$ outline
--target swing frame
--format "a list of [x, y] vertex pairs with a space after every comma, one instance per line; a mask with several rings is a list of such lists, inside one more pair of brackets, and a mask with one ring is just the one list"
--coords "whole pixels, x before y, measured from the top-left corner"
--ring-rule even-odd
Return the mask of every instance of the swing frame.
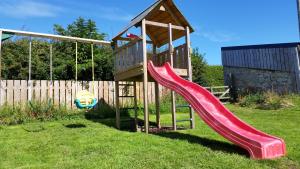
[[[96, 40], [83, 38], [66, 36], [57, 35], [40, 33], [21, 31], [6, 29], [1, 29], [0, 27], [0, 39], [1, 37], [0, 44], [0, 80], [1, 82], [2, 78], [1, 72], [2, 68], [2, 36], [4, 34], [10, 34], [20, 36], [26, 36], [30, 38], [29, 43], [29, 63], [28, 70], [29, 68], [28, 77], [28, 99], [29, 103], [32, 99], [31, 92], [33, 86], [32, 85], [31, 75], [32, 73], [31, 69], [32, 67], [31, 62], [32, 62], [31, 58], [32, 52], [32, 39], [33, 37], [38, 38], [42, 38], [60, 41], [76, 42], [76, 81], [77, 83], [78, 77], [77, 79], [78, 73], [77, 73], [78, 51], [78, 42], [83, 43], [87, 43], [91, 44], [92, 56], [92, 61], [93, 87], [93, 92], [95, 91], [94, 86], [94, 82], [95, 78], [94, 73], [94, 54], [93, 49], [94, 45], [108, 46], [112, 46], [110, 41]], [[50, 77], [51, 81], [50, 84], [50, 89], [52, 88], [53, 82], [53, 61], [52, 63], [53, 55], [53, 47], [51, 43], [50, 45]], [[92, 104], [88, 105], [76, 104], [74, 100], [74, 102], [78, 108], [87, 108], [89, 109], [94, 107], [97, 103], [97, 98], [95, 103], [95, 98], [94, 97], [93, 100]], [[78, 90], [78, 88], [76, 82], [76, 94]], [[0, 88], [2, 88], [1, 83], [0, 84]], [[0, 93], [1, 95], [1, 91], [0, 89]], [[50, 92], [52, 91], [51, 89]]]

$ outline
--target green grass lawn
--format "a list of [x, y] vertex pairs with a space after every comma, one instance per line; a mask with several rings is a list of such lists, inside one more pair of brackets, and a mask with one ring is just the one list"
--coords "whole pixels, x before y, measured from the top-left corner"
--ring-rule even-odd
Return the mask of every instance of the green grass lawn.
[[[196, 116], [196, 129], [173, 132], [146, 135], [142, 133], [138, 133], [116, 130], [112, 125], [115, 119], [109, 119], [93, 121], [82, 118], [49, 122], [39, 122], [13, 126], [0, 126], [0, 168], [113, 168], [150, 168], [148, 169], [161, 168], [237, 168], [241, 169], [252, 168], [300, 168], [300, 103], [298, 100], [295, 107], [273, 111], [260, 110], [247, 108], [243, 108], [233, 105], [227, 105], [237, 116], [259, 129], [276, 136], [281, 137], [285, 140], [287, 146], [288, 156], [274, 160], [251, 160], [245, 151], [225, 140], [206, 125]], [[169, 125], [171, 119], [170, 115], [162, 115], [162, 122]], [[179, 118], [184, 118], [185, 114], [178, 114]], [[151, 120], [156, 119], [152, 115]]]

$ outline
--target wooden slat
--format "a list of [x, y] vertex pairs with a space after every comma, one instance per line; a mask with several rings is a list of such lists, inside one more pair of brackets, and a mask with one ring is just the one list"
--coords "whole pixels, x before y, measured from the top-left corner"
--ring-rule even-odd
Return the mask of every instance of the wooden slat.
[[99, 101], [104, 102], [104, 95], [103, 84], [104, 86], [103, 81], [99, 81], [98, 86], [99, 87], [98, 90], [98, 97]]
[[110, 81], [108, 83], [108, 88], [109, 86], [108, 90], [109, 94], [108, 92], [109, 100], [109, 104], [110, 106], [114, 106], [114, 82]]
[[13, 81], [14, 85], [13, 87], [14, 89], [14, 102], [13, 100], [14, 104], [15, 105], [19, 105], [21, 101], [20, 97], [21, 99], [21, 87], [20, 89], [21, 85], [20, 83], [22, 82], [19, 80], [13, 80], [14, 82]]
[[48, 96], [47, 91], [47, 85], [48, 81], [45, 80], [41, 80], [41, 100], [42, 102], [46, 102], [47, 100], [47, 94]]
[[59, 94], [60, 106], [65, 106], [66, 104], [66, 87], [65, 89], [66, 82], [62, 80], [58, 82], [60, 83]]
[[72, 109], [76, 108], [75, 103], [74, 105], [74, 101], [76, 98], [76, 81], [71, 81], [72, 89], [72, 96], [71, 94], [72, 98], [71, 96], [73, 102], [72, 103], [71, 105]]
[[8, 80], [7, 83], [7, 104], [9, 105], [13, 105], [13, 98], [14, 100], [13, 96], [13, 92], [14, 88], [13, 84], [13, 80]]
[[26, 103], [27, 101], [27, 97], [28, 99], [27, 94], [27, 90], [28, 92], [27, 87], [27, 81], [25, 80], [21, 80], [21, 87], [20, 85], [21, 90], [21, 94], [20, 98], [22, 103]]
[[66, 85], [65, 90], [66, 88], [66, 94], [65, 92], [66, 96], [66, 104], [67, 108], [72, 108], [73, 103], [72, 94], [72, 81], [66, 81], [65, 87]]
[[60, 85], [59, 81], [54, 81], [54, 103], [55, 105], [59, 105], [60, 103], [60, 98], [59, 94], [60, 92], [59, 87], [60, 89], [59, 83]]
[[104, 92], [103, 90], [104, 94], [103, 93], [104, 97], [102, 98], [104, 98], [104, 102], [107, 104], [109, 104], [109, 93], [108, 89], [109, 91], [108, 85], [109, 87], [108, 82], [109, 81], [105, 81], [103, 82]]
[[1, 86], [0, 91], [1, 89], [0, 98], [0, 104], [1, 106], [5, 104], [7, 101], [7, 96], [6, 98], [7, 94], [7, 88], [6, 90], [7, 86], [7, 80], [1, 80], [1, 82], [0, 80]]

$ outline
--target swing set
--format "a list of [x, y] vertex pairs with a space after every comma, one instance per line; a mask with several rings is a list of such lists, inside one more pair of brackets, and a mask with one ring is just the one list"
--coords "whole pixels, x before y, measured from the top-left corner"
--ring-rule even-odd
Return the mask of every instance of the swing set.
[[[98, 101], [95, 95], [95, 87], [94, 83], [95, 79], [94, 62], [94, 45], [110, 45], [111, 43], [107, 41], [96, 40], [81, 38], [66, 36], [55, 35], [47, 34], [35, 33], [31, 32], [19, 31], [4, 29], [0, 29], [0, 39], [1, 37], [0, 46], [0, 70], [2, 69], [1, 62], [1, 50], [2, 42], [11, 38], [15, 35], [22, 36], [28, 36], [30, 40], [29, 41], [29, 49], [28, 82], [28, 99], [30, 104], [32, 98], [31, 94], [32, 86], [32, 82], [31, 78], [32, 72], [32, 58], [31, 60], [32, 52], [32, 37], [49, 39], [53, 40], [75, 42], [75, 49], [76, 53], [75, 54], [76, 58], [75, 65], [76, 69], [75, 74], [76, 88], [75, 86], [76, 95], [74, 99], [74, 103], [78, 109], [89, 109], [93, 108], [97, 105]], [[77, 84], [78, 78], [78, 42], [82, 43], [91, 44], [92, 69], [92, 93], [86, 90], [78, 91], [78, 82]], [[49, 55], [50, 59], [50, 86], [49, 95], [52, 95], [53, 81], [53, 46], [50, 42], [49, 48], [50, 46], [50, 51]], [[0, 81], [1, 79], [1, 72], [0, 74]]]

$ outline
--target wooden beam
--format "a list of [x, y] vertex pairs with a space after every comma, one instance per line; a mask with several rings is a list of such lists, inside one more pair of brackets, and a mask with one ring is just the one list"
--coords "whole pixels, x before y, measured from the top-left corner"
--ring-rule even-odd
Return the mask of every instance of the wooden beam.
[[[147, 19], [146, 24], [146, 25], [155, 26], [164, 28], [168, 28], [170, 26], [168, 24], [162, 23], [152, 21], [148, 21]], [[173, 29], [180, 30], [184, 31], [186, 29], [184, 27], [175, 25], [172, 25], [171, 29], [172, 28]]]
[[[172, 121], [172, 126], [174, 131], [178, 130], [177, 129], [176, 118], [176, 107], [175, 96], [175, 92], [173, 91], [171, 91], [171, 105]], [[172, 29], [172, 25], [170, 22], [168, 26], [169, 28], [169, 50], [170, 62], [172, 63], [170, 63], [173, 68], [174, 65], [173, 54], [174, 50], [173, 46]]]
[[[128, 38], [123, 37], [119, 37], [113, 40], [127, 41], [132, 42], [130, 41], [134, 41], [137, 39]], [[147, 40], [147, 44], [152, 44], [153, 42], [149, 40]], [[140, 38], [136, 38], [140, 40], [143, 39], [141, 38], [143, 37], [138, 37]]]
[[0, 29], [0, 31], [4, 32], [5, 33], [9, 33], [22, 36], [27, 36], [40, 38], [44, 38], [56, 40], [66, 41], [77, 42], [88, 43], [92, 43], [98, 45], [111, 45], [111, 42], [108, 41], [98, 40], [89, 39], [76, 37], [66, 36], [57, 35], [49, 34], [39, 33], [31, 32], [21, 31], [5, 29]]
[[147, 62], [147, 46], [146, 39], [147, 41], [146, 26], [146, 19], [143, 19], [142, 22], [142, 30], [143, 48], [143, 84], [144, 102], [144, 123], [145, 133], [148, 134], [149, 132], [149, 120], [148, 103], [148, 97], [147, 92], [148, 94], [148, 79]]
[[[159, 98], [160, 100], [159, 89], [159, 85], [156, 81], [155, 84], [155, 102], [156, 118], [156, 123], [158, 128], [161, 128], [160, 117], [160, 102]], [[153, 62], [158, 63], [158, 59], [157, 54], [156, 47], [157, 46], [153, 45], [153, 58], [155, 58], [155, 61]]]
[[115, 91], [116, 107], [116, 128], [119, 129], [120, 129], [120, 109], [119, 105], [120, 107], [119, 102], [119, 81], [115, 81]]
[[3, 98], [2, 95], [2, 31], [0, 31], [0, 103], [3, 103], [2, 98]]
[[176, 23], [176, 24], [180, 25], [182, 24], [178, 21], [177, 17], [176, 17], [168, 6], [167, 4], [165, 7], [167, 11], [171, 16], [172, 18]]
[[135, 128], [137, 132], [138, 126], [138, 113], [137, 98], [137, 86], [135, 85], [137, 85], [135, 81], [133, 83], [134, 87], [133, 85], [134, 89], [134, 94], [133, 92], [134, 96], [134, 116], [135, 120], [134, 118], [135, 126]]
[[[192, 81], [192, 72], [191, 55], [191, 51], [190, 34], [190, 30], [188, 26], [186, 28], [186, 54], [188, 61], [188, 75], [189, 81], [193, 82]], [[190, 108], [190, 119], [191, 117], [190, 126], [193, 130], [195, 127], [194, 111], [190, 106], [189, 110]]]
[[[0, 29], [0, 86], [2, 83], [1, 84], [2, 77], [2, 70], [1, 72], [2, 68], [2, 32]], [[1, 93], [1, 89], [0, 87], [0, 91]]]

